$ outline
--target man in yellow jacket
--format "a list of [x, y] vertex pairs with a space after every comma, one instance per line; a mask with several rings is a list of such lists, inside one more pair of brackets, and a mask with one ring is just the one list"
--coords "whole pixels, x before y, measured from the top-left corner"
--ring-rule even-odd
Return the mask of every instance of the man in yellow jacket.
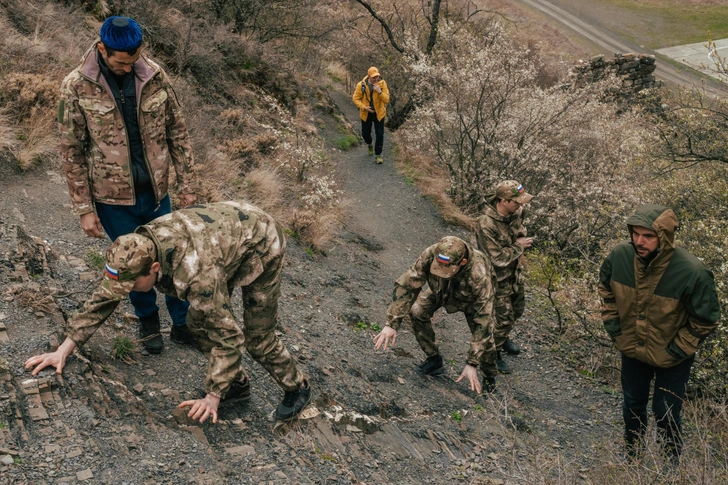
[[[369, 67], [367, 76], [356, 86], [352, 99], [355, 105], [359, 108], [362, 125], [362, 135], [368, 146], [369, 155], [376, 155], [376, 163], [383, 163], [382, 153], [384, 132], [384, 120], [386, 113], [386, 106], [389, 102], [390, 96], [388, 88], [376, 67]], [[372, 124], [374, 125], [375, 135], [375, 144], [372, 146]]]

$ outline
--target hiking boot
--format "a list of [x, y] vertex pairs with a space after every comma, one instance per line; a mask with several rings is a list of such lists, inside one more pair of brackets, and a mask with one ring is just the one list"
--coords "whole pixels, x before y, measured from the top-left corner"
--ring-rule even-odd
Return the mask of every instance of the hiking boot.
[[378, 164], [382, 164], [383, 162], [383, 157], [381, 155], [377, 155], [375, 159], [376, 163]]
[[482, 383], [482, 393], [489, 394], [495, 391], [496, 387], [496, 378], [492, 376], [483, 376]]
[[368, 145], [368, 155], [370, 156], [374, 155], [374, 149], [373, 145]]
[[437, 354], [429, 357], [418, 366], [420, 372], [426, 375], [436, 376], [444, 374], [445, 370], [444, 369], [442, 355]]
[[179, 326], [173, 325], [171, 329], [170, 335], [170, 339], [174, 342], [183, 345], [187, 345], [196, 349], [200, 350], [199, 343], [192, 333], [187, 325], [181, 325]]
[[503, 351], [510, 355], [519, 355], [521, 351], [520, 347], [518, 345], [508, 338], [507, 338], [502, 348]]
[[302, 386], [296, 391], [286, 391], [283, 399], [276, 411], [276, 418], [281, 421], [289, 421], [297, 417], [311, 400], [311, 389], [308, 380], [304, 379]]
[[502, 352], [498, 350], [497, 355], [497, 368], [499, 373], [504, 374], [509, 374], [511, 373], [511, 369], [509, 365], [507, 363], [502, 357]]
[[163, 339], [160, 333], [160, 326], [159, 313], [156, 312], [148, 316], [139, 318], [140, 327], [139, 330], [139, 338], [145, 349], [152, 354], [157, 354], [161, 353], [164, 347]]
[[250, 400], [250, 383], [248, 378], [246, 378], [242, 381], [234, 381], [231, 385], [224, 397], [220, 402], [220, 405], [246, 401]]

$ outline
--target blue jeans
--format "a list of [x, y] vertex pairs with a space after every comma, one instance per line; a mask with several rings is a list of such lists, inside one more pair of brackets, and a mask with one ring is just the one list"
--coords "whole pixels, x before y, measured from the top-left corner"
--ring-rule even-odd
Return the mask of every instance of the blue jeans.
[[[137, 195], [135, 206], [109, 205], [97, 202], [95, 204], [97, 214], [105, 231], [112, 241], [116, 240], [119, 236], [131, 233], [139, 226], [146, 224], [159, 217], [172, 212], [169, 194], [160, 203], [160, 207], [155, 210], [156, 203], [153, 192], [147, 191]], [[156, 303], [156, 293], [153, 289], [146, 292], [131, 292], [129, 297], [138, 318], [146, 317], [158, 312], [159, 308]], [[174, 326], [185, 326], [189, 303], [170, 296], [165, 296], [166, 305]]]
[[625, 424], [625, 439], [629, 450], [632, 454], [643, 435], [648, 421], [647, 410], [651, 380], [655, 379], [652, 407], [660, 437], [667, 451], [674, 454], [679, 454], [681, 449], [681, 419], [680, 414], [687, 383], [694, 360], [692, 356], [679, 364], [669, 368], [659, 368], [622, 354], [621, 379], [624, 397], [623, 408], [623, 416]]

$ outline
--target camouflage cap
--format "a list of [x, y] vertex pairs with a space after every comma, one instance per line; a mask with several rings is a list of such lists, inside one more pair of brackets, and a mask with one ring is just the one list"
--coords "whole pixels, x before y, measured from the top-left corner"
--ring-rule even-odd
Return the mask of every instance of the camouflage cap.
[[105, 254], [106, 262], [104, 279], [101, 285], [113, 296], [123, 298], [131, 292], [138, 277], [147, 273], [151, 265], [156, 259], [156, 247], [151, 239], [136, 233], [119, 236]]
[[435, 258], [432, 263], [430, 268], [430, 272], [435, 275], [444, 278], [450, 278], [456, 274], [460, 268], [460, 264], [467, 253], [465, 242], [459, 238], [452, 236], [446, 236], [437, 244], [436, 249]]
[[527, 193], [521, 184], [514, 180], [507, 180], [499, 183], [496, 189], [496, 197], [505, 200], [514, 200], [522, 204], [528, 203], [533, 197], [531, 194]]

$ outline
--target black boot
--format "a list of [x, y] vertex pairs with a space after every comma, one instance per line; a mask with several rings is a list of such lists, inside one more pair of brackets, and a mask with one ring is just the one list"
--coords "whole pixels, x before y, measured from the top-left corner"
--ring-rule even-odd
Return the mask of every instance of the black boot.
[[520, 354], [521, 350], [519, 346], [511, 340], [512, 339], [507, 338], [502, 348], [503, 351], [510, 355], [516, 355]]
[[187, 325], [183, 325], [179, 326], [173, 325], [171, 329], [170, 336], [170, 340], [176, 343], [183, 345], [187, 345], [197, 350], [201, 350], [199, 343], [189, 329]]
[[231, 385], [224, 397], [220, 402], [220, 405], [246, 401], [250, 400], [250, 383], [248, 378], [246, 378], [242, 381], [234, 381]]
[[502, 357], [502, 352], [498, 350], [497, 355], [497, 368], [499, 373], [504, 374], [509, 374], [511, 373], [511, 369], [509, 365], [507, 363]]
[[160, 326], [159, 313], [157, 312], [147, 316], [139, 318], [140, 327], [139, 330], [139, 338], [146, 350], [152, 354], [157, 354], [161, 353], [164, 347], [164, 343], [160, 331]]
[[277, 419], [281, 421], [289, 421], [297, 417], [311, 400], [311, 389], [308, 380], [306, 378], [299, 389], [295, 391], [286, 391], [283, 400], [279, 405], [276, 412]]
[[438, 354], [429, 357], [418, 366], [420, 372], [426, 375], [436, 376], [444, 374], [445, 370], [444, 371], [443, 360], [440, 354]]

